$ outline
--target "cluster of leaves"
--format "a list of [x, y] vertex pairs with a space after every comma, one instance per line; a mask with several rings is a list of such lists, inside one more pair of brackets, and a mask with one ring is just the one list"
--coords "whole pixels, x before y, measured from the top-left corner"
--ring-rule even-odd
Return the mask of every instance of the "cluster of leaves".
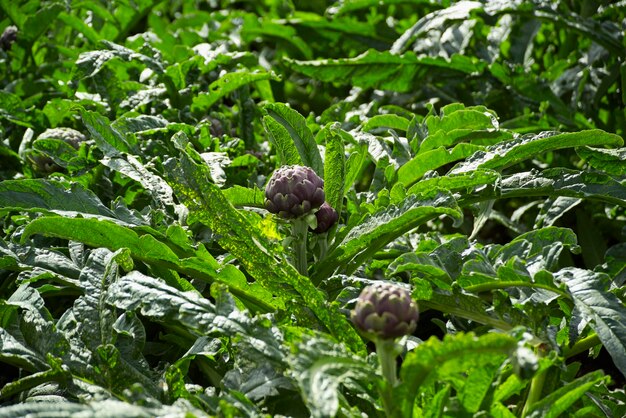
[[[626, 74], [623, 5], [606, 2], [340, 0], [327, 7], [326, 2], [272, 1], [86, 1], [0, 0], [0, 31], [13, 26], [17, 37], [3, 36], [0, 46], [0, 247], [0, 416], [225, 416], [497, 416], [626, 416], [626, 395], [621, 388], [626, 374], [626, 153]], [[379, 361], [349, 321], [348, 313], [363, 286], [383, 280], [408, 284], [422, 312], [417, 332], [402, 341], [405, 345], [393, 405], [382, 405]], [[275, 168], [288, 164], [308, 165], [325, 181], [326, 199], [339, 215], [339, 222], [325, 234], [310, 234], [306, 271], [295, 270], [288, 227], [263, 209], [263, 186]]]

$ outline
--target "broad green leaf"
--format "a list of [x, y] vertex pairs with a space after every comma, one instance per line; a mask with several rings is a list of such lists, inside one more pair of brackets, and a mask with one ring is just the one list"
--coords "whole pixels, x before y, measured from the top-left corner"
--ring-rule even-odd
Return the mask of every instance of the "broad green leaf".
[[374, 372], [374, 367], [362, 357], [356, 356], [320, 333], [303, 333], [290, 340], [291, 351], [287, 361], [290, 366], [290, 373], [295, 379], [300, 387], [303, 397], [312, 417], [332, 417], [337, 415], [343, 397], [340, 392], [342, 388], [352, 389], [361, 396], [365, 397], [372, 394], [372, 389], [380, 380], [380, 375]]
[[2, 357], [10, 364], [25, 366], [27, 370], [42, 371], [51, 368], [46, 357], [50, 356], [61, 357], [67, 353], [69, 346], [67, 339], [56, 328], [52, 316], [45, 306], [45, 302], [39, 292], [28, 285], [21, 285], [9, 298], [0, 304], [0, 308], [2, 323], [0, 341], [3, 347], [0, 351]]
[[593, 168], [604, 171], [608, 174], [618, 176], [622, 176], [626, 174], [626, 148], [613, 149], [595, 148], [584, 146], [576, 149], [577, 154], [589, 164]]
[[[29, 223], [22, 237], [23, 242], [33, 235], [38, 234], [82, 242], [93, 247], [104, 247], [114, 251], [124, 248], [128, 248], [134, 258], [147, 263], [163, 266], [169, 268], [176, 268], [179, 264], [178, 255], [172, 251], [168, 245], [158, 240], [150, 234], [141, 235], [129, 228], [109, 221], [92, 218], [77, 218], [43, 217]], [[180, 279], [173, 285], [188, 290], [194, 289], [186, 280]]]
[[280, 79], [274, 73], [257, 70], [252, 71], [248, 70], [230, 72], [225, 74], [215, 81], [210, 84], [206, 93], [202, 92], [194, 96], [192, 100], [191, 110], [195, 113], [205, 113], [216, 103], [222, 98], [233, 92], [243, 86], [252, 83], [263, 80], [276, 80]]
[[20, 416], [24, 417], [37, 418], [68, 417], [85, 416], [101, 418], [107, 417], [126, 418], [152, 418], [158, 416], [183, 416], [190, 414], [198, 418], [210, 418], [208, 414], [186, 402], [177, 402], [175, 406], [165, 405], [159, 405], [155, 402], [149, 406], [135, 405], [131, 403], [115, 399], [108, 399], [82, 403], [64, 401], [31, 403], [24, 403], [0, 407], [0, 418], [14, 418]]
[[292, 298], [293, 294], [285, 292], [290, 288], [296, 291], [304, 302], [337, 339], [344, 342], [352, 349], [358, 352], [363, 351], [363, 343], [345, 317], [338, 312], [337, 308], [330, 305], [323, 294], [313, 286], [309, 279], [299, 274], [294, 267], [285, 260], [281, 250], [271, 243], [248, 218], [233, 207], [218, 187], [209, 180], [208, 168], [196, 164], [183, 152], [180, 161], [171, 160], [166, 163], [168, 179], [180, 201], [186, 205], [192, 215], [192, 219], [209, 226], [218, 237], [219, 244], [236, 257], [250, 275], [264, 287], [272, 292], [281, 305], [286, 297]]
[[572, 406], [581, 398], [594, 386], [606, 380], [602, 371], [594, 371], [566, 384], [547, 395], [537, 402], [532, 404], [525, 415], [528, 418], [555, 418], [560, 416], [564, 413], [570, 411]]
[[76, 171], [77, 169], [84, 168], [88, 163], [86, 159], [77, 155], [77, 150], [65, 141], [58, 139], [46, 138], [44, 139], [38, 139], [33, 142], [33, 149], [37, 150], [50, 157], [55, 163], [61, 167], [70, 169], [70, 171]]
[[341, 215], [343, 202], [346, 173], [346, 165], [344, 139], [344, 135], [349, 135], [335, 125], [325, 126], [320, 132], [320, 135], [325, 138], [324, 142], [326, 146], [325, 152], [324, 169], [324, 189], [327, 202]]
[[315, 139], [304, 118], [301, 114], [281, 103], [265, 104], [264, 110], [287, 131], [294, 145], [297, 150], [301, 160], [304, 165], [312, 168], [322, 179], [324, 175], [324, 166]]
[[446, 335], [442, 341], [432, 337], [408, 353], [402, 365], [400, 374], [402, 383], [397, 390], [398, 401], [397, 410], [398, 416], [411, 416], [414, 400], [420, 396], [436, 380], [445, 380], [456, 375], [461, 375], [488, 365], [500, 365], [517, 346], [517, 341], [513, 337], [503, 334], [490, 333], [478, 337], [472, 334], [459, 333], [455, 335]]
[[366, 163], [368, 159], [368, 147], [366, 143], [359, 143], [354, 151], [351, 152], [345, 164], [345, 174], [344, 191], [349, 190], [354, 184]]
[[99, 199], [94, 193], [78, 184], [74, 183], [69, 187], [61, 182], [53, 180], [37, 179], [22, 179], [18, 180], [6, 180], [0, 183], [0, 212], [7, 210], [48, 211], [67, 215], [79, 213], [83, 213], [115, 218], [115, 214], [103, 205]]
[[557, 133], [551, 132], [521, 137], [492, 146], [488, 147], [485, 151], [479, 152], [453, 169], [450, 173], [457, 173], [470, 171], [480, 168], [501, 170], [548, 151], [585, 146], [623, 146], [624, 142], [620, 136], [597, 129], [570, 133]]
[[554, 274], [555, 278], [566, 285], [574, 301], [576, 311], [587, 321], [597, 334], [604, 346], [611, 356], [615, 364], [622, 374], [626, 377], [626, 308], [621, 300], [613, 294], [607, 291], [610, 278], [606, 274], [575, 268], [565, 268]]
[[500, 178], [499, 173], [491, 170], [483, 170], [479, 169], [471, 172], [459, 174], [452, 174], [444, 176], [438, 176], [420, 180], [407, 190], [407, 194], [424, 194], [436, 189], [446, 189], [452, 191], [457, 191], [472, 190], [473, 188], [485, 185], [494, 185]]
[[626, 186], [608, 175], [598, 172], [581, 171], [562, 168], [555, 168], [537, 172], [521, 172], [502, 179], [500, 186], [500, 194], [493, 197], [504, 198], [509, 198], [521, 196], [565, 196], [579, 198], [591, 198], [626, 207]]
[[464, 159], [479, 152], [484, 147], [465, 143], [459, 143], [451, 149], [447, 149], [442, 147], [424, 152], [418, 154], [405, 164], [400, 167], [398, 171], [398, 182], [402, 183], [407, 187], [411, 186], [423, 176], [427, 172], [436, 169], [452, 162]]
[[81, 114], [83, 122], [89, 131], [97, 146], [108, 156], [116, 156], [122, 153], [127, 153], [131, 152], [131, 147], [120, 132], [111, 127], [111, 123], [106, 117], [91, 111], [82, 111]]
[[259, 37], [276, 38], [286, 42], [296, 48], [304, 59], [313, 59], [313, 53], [306, 41], [299, 37], [296, 31], [293, 27], [289, 26], [283, 22], [270, 21], [269, 19], [261, 19], [254, 16], [248, 16], [244, 23], [241, 31], [241, 35], [244, 40], [249, 43]]
[[3, 363], [15, 366], [28, 371], [33, 372], [39, 370], [44, 370], [48, 367], [43, 356], [39, 353], [35, 352], [11, 335], [8, 331], [3, 328], [0, 328], [0, 361]]
[[445, 27], [448, 21], [462, 20], [466, 20], [470, 18], [473, 11], [482, 7], [482, 3], [475, 1], [462, 1], [444, 8], [437, 10], [426, 15], [417, 21], [412, 27], [407, 30], [396, 40], [391, 48], [391, 52], [395, 54], [399, 54], [408, 49], [411, 43], [422, 35], [427, 33], [432, 30], [441, 30], [440, 28]]
[[490, 364], [483, 364], [481, 367], [475, 368], [468, 373], [463, 386], [459, 394], [459, 399], [464, 408], [469, 412], [474, 413], [478, 412], [494, 381], [501, 365], [495, 362]]
[[144, 316], [154, 320], [180, 324], [189, 332], [197, 336], [211, 335], [233, 337], [238, 336], [251, 342], [250, 346], [265, 356], [268, 360], [280, 362], [283, 356], [279, 342], [272, 334], [272, 329], [262, 317], [256, 317], [252, 318], [247, 314], [236, 309], [232, 301], [227, 302], [227, 306], [215, 305], [196, 292], [185, 292], [174, 288], [155, 278], [147, 276], [136, 270], [115, 281], [110, 287], [106, 297], [107, 302], [121, 309], [132, 311], [138, 311]]
[[177, 206], [174, 200], [173, 191], [167, 182], [161, 177], [150, 172], [137, 158], [129, 154], [123, 155], [105, 156], [100, 162], [105, 166], [122, 174], [140, 183], [150, 194], [157, 206], [166, 207], [175, 208]]
[[367, 217], [357, 225], [346, 231], [342, 231], [344, 237], [329, 252], [321, 265], [316, 266], [312, 276], [314, 281], [318, 282], [331, 275], [334, 270], [342, 266], [349, 272], [353, 271], [365, 260], [370, 257], [377, 251], [399, 236], [410, 231], [426, 221], [442, 215], [448, 215], [458, 222], [462, 217], [455, 200], [450, 194], [441, 192], [431, 197], [425, 197], [421, 195], [410, 195], [398, 205], [384, 208]]
[[110, 61], [117, 58], [123, 61], [136, 61], [140, 62], [159, 74], [164, 72], [162, 63], [153, 57], [151, 57], [107, 40], [100, 40], [100, 46], [108, 49], [95, 50], [84, 52], [80, 54], [76, 62], [76, 66], [72, 78], [79, 79], [93, 77], [97, 75], [106, 65]]
[[277, 151], [281, 165], [303, 165], [302, 159], [292, 137], [286, 127], [285, 127], [270, 116], [264, 116], [263, 119], [264, 128], [267, 133], [271, 143], [273, 144]]
[[403, 131], [407, 131], [409, 124], [409, 120], [401, 116], [393, 114], [385, 114], [383, 115], [376, 115], [366, 121], [362, 126], [364, 131], [370, 131], [374, 129], [382, 127], [387, 128]]
[[101, 38], [97, 31], [93, 29], [93, 27], [89, 25], [83, 20], [74, 15], [68, 13], [64, 11], [58, 15], [58, 19], [65, 24], [80, 33], [94, 45], [98, 43], [101, 39]]
[[232, 205], [236, 207], [246, 206], [257, 207], [264, 207], [265, 196], [263, 191], [255, 187], [254, 189], [244, 187], [236, 185], [226, 189], [222, 189], [222, 192]]
[[371, 49], [355, 58], [325, 59], [309, 61], [301, 61], [286, 59], [286, 64], [293, 70], [312, 78], [327, 82], [343, 84], [350, 83], [361, 88], [376, 88], [400, 92], [408, 92], [415, 88], [417, 84], [435, 70], [472, 75], [481, 73], [485, 67], [484, 63], [470, 57], [454, 54], [450, 60], [440, 57], [417, 57], [413, 52], [408, 52], [402, 55], [395, 55], [386, 51], [382, 52]]
[[583, 202], [583, 199], [574, 197], [560, 196], [550, 197], [542, 204], [541, 209], [535, 220], [535, 228], [540, 228], [546, 226], [552, 226], [565, 214]]
[[22, 36], [31, 44], [35, 42], [48, 28], [56, 19], [59, 14], [64, 10], [64, 6], [59, 3], [44, 4], [43, 6], [33, 14], [27, 16], [24, 20], [20, 28], [20, 36]]

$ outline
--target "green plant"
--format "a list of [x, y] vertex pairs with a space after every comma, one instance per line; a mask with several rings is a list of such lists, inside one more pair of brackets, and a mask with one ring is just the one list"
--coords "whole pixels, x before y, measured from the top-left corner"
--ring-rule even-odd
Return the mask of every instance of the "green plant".
[[[347, 417], [464, 417], [625, 416], [626, 330], [626, 150], [624, 146], [624, 36], [617, 23], [625, 19], [623, 8], [609, 2], [489, 2], [381, 1], [299, 2], [95, 1], [77, 2], [0, 0], [0, 30], [6, 33], [0, 52], [0, 313], [0, 417], [94, 416]], [[49, 158], [55, 170], [34, 171], [32, 158]], [[387, 333], [391, 319], [400, 317], [402, 326]]]

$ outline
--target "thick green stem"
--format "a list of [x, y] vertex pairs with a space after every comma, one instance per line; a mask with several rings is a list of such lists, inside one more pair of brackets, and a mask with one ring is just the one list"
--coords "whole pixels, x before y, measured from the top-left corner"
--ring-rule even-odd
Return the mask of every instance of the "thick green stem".
[[384, 380], [381, 390], [381, 394], [383, 402], [383, 406], [387, 417], [393, 417], [393, 393], [394, 387], [398, 384], [397, 371], [397, 365], [396, 361], [397, 353], [395, 340], [381, 339], [377, 339], [375, 342], [377, 353], [381, 367]]
[[580, 340], [576, 343], [569, 349], [563, 349], [563, 357], [567, 359], [581, 353], [586, 351], [595, 346], [601, 344], [601, 342], [597, 334], [594, 333]]
[[297, 218], [292, 221], [292, 235], [294, 251], [294, 257], [293, 261], [294, 265], [300, 274], [304, 276], [308, 276], [307, 247], [307, 242], [308, 224], [304, 218]]
[[541, 397], [546, 377], [546, 369], [536, 374], [531, 381], [530, 389], [522, 412], [522, 417], [525, 417], [530, 407], [539, 400], [541, 399]]

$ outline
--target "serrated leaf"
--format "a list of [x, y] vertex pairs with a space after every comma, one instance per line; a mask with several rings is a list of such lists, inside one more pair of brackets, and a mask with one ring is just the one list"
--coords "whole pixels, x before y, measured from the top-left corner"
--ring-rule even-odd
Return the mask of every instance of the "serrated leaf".
[[398, 403], [396, 412], [403, 416], [411, 416], [414, 400], [423, 391], [428, 390], [427, 386], [436, 380], [444, 380], [457, 374], [462, 374], [486, 365], [500, 365], [517, 345], [517, 340], [508, 335], [491, 333], [478, 337], [472, 334], [460, 334], [446, 335], [442, 341], [432, 337], [408, 353], [403, 363], [400, 373], [402, 383], [397, 390]]
[[431, 190], [440, 189], [446, 189], [452, 191], [457, 191], [470, 190], [476, 187], [487, 185], [495, 185], [500, 178], [500, 174], [491, 170], [479, 170], [481, 169], [466, 173], [432, 177], [420, 180], [414, 184], [407, 190], [407, 194], [415, 194], [426, 193]]
[[252, 71], [248, 70], [230, 72], [225, 74], [215, 81], [210, 84], [206, 93], [202, 92], [194, 96], [192, 100], [191, 110], [195, 113], [202, 113], [206, 112], [216, 103], [222, 98], [233, 92], [243, 86], [252, 83], [264, 80], [280, 80], [274, 73], [256, 70]]
[[386, 51], [382, 52], [371, 49], [355, 58], [328, 59], [305, 61], [286, 59], [286, 63], [291, 69], [318, 80], [342, 84], [351, 83], [356, 86], [364, 88], [377, 88], [405, 93], [411, 91], [419, 81], [427, 77], [433, 70], [446, 71], [465, 74], [478, 74], [484, 70], [485, 64], [470, 57], [454, 54], [450, 60], [440, 57], [418, 57], [412, 52], [408, 52], [402, 55], [395, 55]]
[[54, 180], [36, 179], [21, 179], [19, 180], [6, 180], [0, 183], [0, 212], [7, 210], [48, 211], [68, 215], [79, 213], [83, 213], [115, 218], [115, 214], [103, 204], [94, 193], [78, 184], [74, 183], [69, 187], [63, 183]]
[[270, 141], [276, 149], [281, 165], [303, 165], [302, 159], [296, 146], [289, 132], [285, 127], [270, 116], [264, 116], [263, 121], [264, 127], [269, 137]]
[[329, 276], [339, 266], [345, 266], [347, 271], [353, 271], [365, 259], [402, 234], [410, 231], [426, 221], [442, 215], [447, 215], [460, 222], [462, 216], [453, 197], [447, 193], [439, 193], [432, 197], [428, 197], [412, 195], [407, 197], [398, 205], [384, 208], [364, 219], [361, 223], [342, 233], [344, 234], [340, 242], [331, 249], [321, 265], [316, 266], [312, 278], [318, 282]]
[[[303, 165], [310, 167], [323, 179], [324, 173], [324, 166], [314, 137], [304, 118], [301, 114], [281, 103], [273, 103], [271, 104], [266, 104], [263, 109], [277, 122], [287, 131], [298, 153]], [[281, 142], [286, 141], [281, 138]]]
[[344, 135], [348, 135], [337, 126], [331, 125], [325, 127], [320, 131], [320, 135], [325, 139], [326, 148], [325, 152], [324, 169], [324, 188], [326, 200], [337, 212], [340, 217], [343, 203], [346, 172], [346, 163], [345, 156]]
[[143, 315], [155, 320], [172, 322], [180, 324], [189, 332], [197, 336], [212, 335], [229, 336], [233, 337], [238, 335], [251, 341], [251, 346], [270, 359], [277, 361], [281, 360], [283, 355], [276, 340], [272, 334], [272, 330], [260, 319], [251, 318], [246, 314], [234, 308], [234, 303], [228, 304], [231, 310], [222, 312], [212, 303], [195, 292], [184, 292], [167, 285], [162, 281], [145, 275], [137, 271], [133, 271], [115, 282], [110, 287], [106, 297], [107, 302], [121, 309], [132, 311], [138, 310]]
[[599, 172], [580, 171], [562, 168], [553, 168], [538, 172], [534, 171], [517, 173], [502, 179], [500, 184], [501, 190], [499, 198], [509, 198], [519, 196], [566, 196], [580, 198], [591, 198], [626, 207], [626, 185], [619, 182], [612, 177]]
[[101, 40], [99, 45], [108, 49], [97, 50], [84, 52], [80, 54], [76, 62], [76, 70], [72, 76], [79, 79], [93, 77], [99, 73], [104, 68], [107, 63], [113, 59], [118, 58], [124, 61], [137, 61], [142, 63], [156, 72], [163, 73], [163, 66], [161, 62], [154, 58], [107, 40]]
[[372, 365], [363, 359], [348, 352], [345, 348], [320, 334], [308, 334], [303, 333], [294, 340], [290, 342], [291, 352], [287, 360], [290, 366], [290, 373], [297, 382], [312, 417], [335, 417], [342, 403], [340, 390], [341, 386], [350, 388], [355, 386], [361, 389], [360, 396], [368, 396], [364, 392], [368, 390], [372, 392], [380, 378], [379, 374], [374, 374]]
[[82, 111], [81, 114], [83, 122], [89, 131], [97, 146], [108, 156], [116, 156], [122, 153], [127, 153], [131, 152], [131, 147], [120, 132], [111, 127], [111, 123], [106, 117], [92, 111]]
[[615, 364], [622, 374], [626, 377], [626, 309], [622, 301], [614, 295], [607, 291], [609, 278], [606, 274], [575, 268], [565, 268], [554, 274], [555, 278], [566, 285], [574, 301], [576, 310], [589, 324], [594, 330], [602, 343], [611, 356]]
[[132, 155], [127, 154], [123, 156], [119, 155], [105, 157], [100, 160], [101, 164], [126, 176], [136, 181], [142, 185], [146, 191], [148, 191], [156, 204], [164, 208], [176, 208], [177, 206], [174, 200], [173, 191], [167, 182], [161, 177], [150, 172], [137, 158]]
[[618, 176], [622, 176], [626, 174], [626, 148], [612, 149], [585, 147], [576, 148], [577, 154], [589, 164], [593, 168], [604, 171], [608, 174]]
[[594, 386], [606, 379], [601, 371], [594, 371], [566, 384], [547, 395], [537, 402], [531, 405], [524, 417], [530, 418], [555, 418], [570, 410], [570, 408]]
[[471, 144], [461, 143], [455, 146], [451, 149], [447, 149], [442, 147], [420, 153], [415, 156], [405, 164], [400, 167], [398, 171], [398, 181], [408, 187], [412, 185], [417, 181], [425, 174], [429, 171], [436, 169], [452, 162], [467, 158], [483, 149], [483, 147]]
[[377, 128], [389, 128], [402, 131], [407, 131], [409, 124], [409, 120], [401, 116], [393, 114], [387, 114], [383, 115], [376, 115], [367, 120], [362, 126], [363, 131], [369, 131], [373, 130]]
[[602, 145], [613, 146], [623, 146], [624, 142], [621, 137], [598, 129], [569, 133], [563, 133], [545, 132], [540, 134], [527, 136], [504, 142], [489, 147], [484, 151], [478, 152], [473, 156], [453, 169], [450, 173], [458, 173], [471, 171], [480, 168], [501, 170], [543, 153], [553, 150], [586, 146], [598, 146]]
[[226, 189], [222, 189], [222, 192], [232, 205], [236, 207], [246, 206], [257, 207], [264, 207], [265, 196], [263, 191], [257, 188], [247, 188], [242, 186], [234, 185], [234, 186]]

